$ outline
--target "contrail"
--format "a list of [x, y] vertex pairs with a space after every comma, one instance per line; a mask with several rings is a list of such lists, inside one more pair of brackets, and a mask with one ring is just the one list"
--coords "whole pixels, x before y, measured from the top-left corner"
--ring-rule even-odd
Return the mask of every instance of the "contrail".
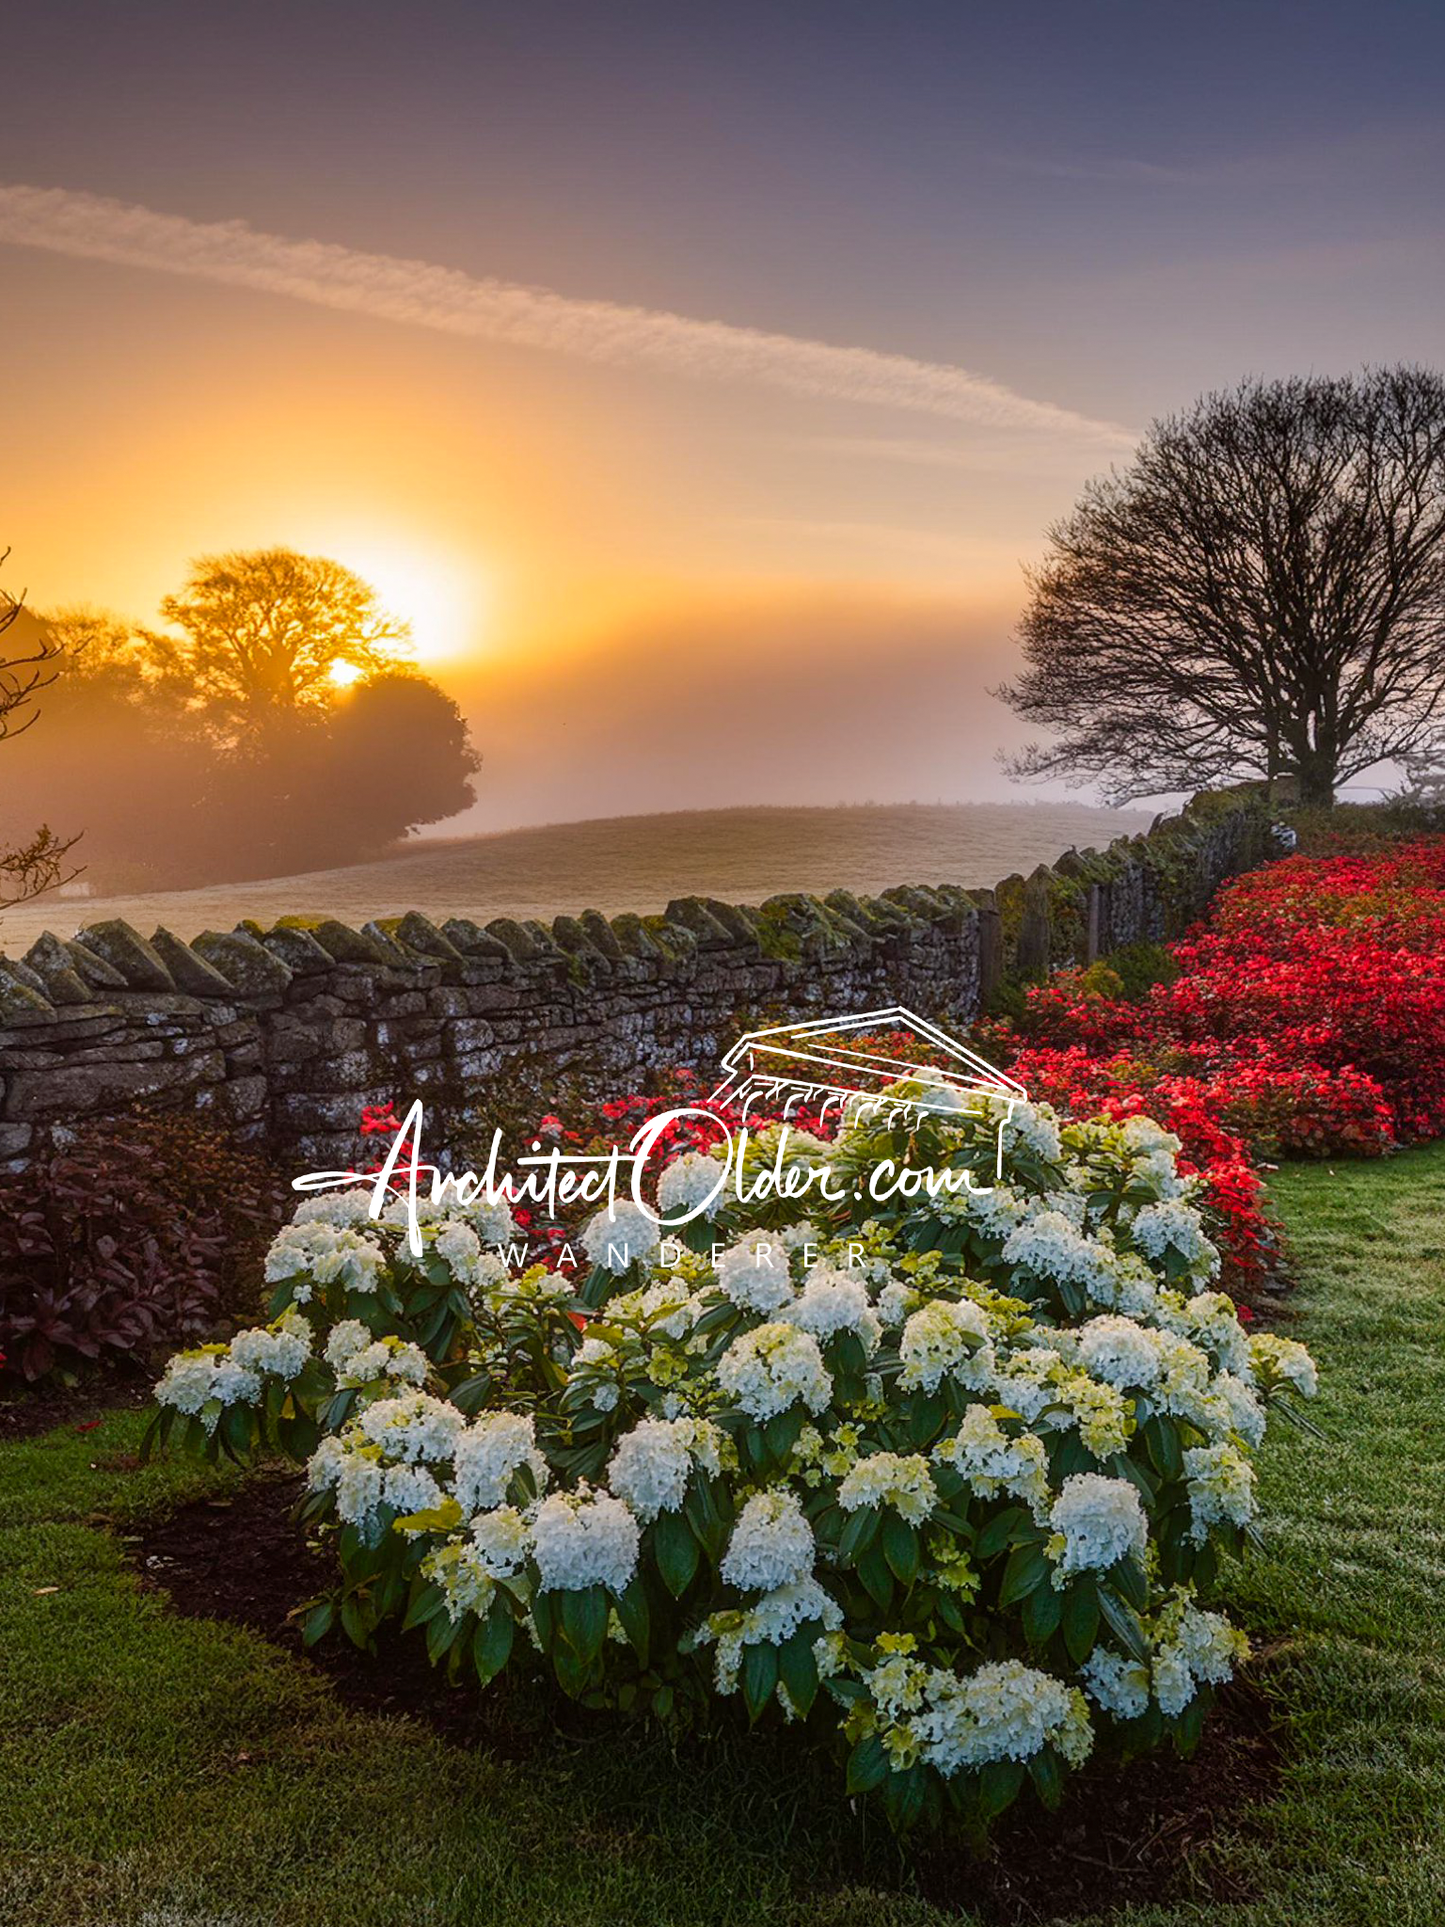
[[753, 382], [798, 393], [909, 410], [996, 428], [1042, 432], [1122, 449], [1135, 440], [1128, 430], [1026, 396], [959, 367], [614, 303], [582, 299], [422, 262], [260, 232], [241, 221], [198, 222], [90, 193], [0, 184], [0, 241], [80, 258], [100, 260], [282, 295], [319, 305], [479, 339], [541, 348], [602, 363], [648, 365], [694, 379]]

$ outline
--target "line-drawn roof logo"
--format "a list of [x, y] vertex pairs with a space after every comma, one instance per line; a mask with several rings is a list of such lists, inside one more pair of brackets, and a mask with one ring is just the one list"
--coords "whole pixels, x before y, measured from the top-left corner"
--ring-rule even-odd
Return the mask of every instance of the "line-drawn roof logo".
[[[846, 1016], [835, 1016], [752, 1031], [739, 1038], [721, 1062], [725, 1075], [707, 1101], [737, 1107], [745, 1120], [755, 1103], [786, 1120], [796, 1108], [824, 1117], [836, 1110], [841, 1125], [876, 1116], [960, 1113], [997, 1117], [1001, 1129], [1027, 1095], [1022, 1085], [937, 1026], [899, 1004]], [[902, 1059], [878, 1046], [890, 1033], [927, 1052], [927, 1062]], [[906, 1093], [893, 1088], [906, 1081]]]

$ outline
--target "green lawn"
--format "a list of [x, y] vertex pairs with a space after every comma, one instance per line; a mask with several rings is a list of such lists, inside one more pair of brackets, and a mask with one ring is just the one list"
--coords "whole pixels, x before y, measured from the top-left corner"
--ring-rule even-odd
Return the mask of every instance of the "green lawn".
[[[945, 1917], [886, 1881], [838, 1888], [839, 1843], [851, 1822], [826, 1806], [798, 1819], [805, 1786], [761, 1747], [726, 1750], [709, 1772], [680, 1771], [661, 1746], [549, 1740], [525, 1768], [460, 1752], [417, 1725], [345, 1711], [320, 1675], [244, 1631], [175, 1617], [128, 1572], [123, 1533], [144, 1514], [205, 1490], [215, 1476], [185, 1464], [126, 1471], [105, 1466], [135, 1443], [142, 1417], [115, 1413], [96, 1432], [0, 1446], [0, 1918], [19, 1927], [403, 1927], [426, 1923], [790, 1924], [802, 1927], [935, 1927]], [[1241, 1867], [1260, 1900], [1232, 1908], [1201, 1902], [1111, 1916], [1119, 1924], [1374, 1922], [1432, 1927], [1445, 1916], [1445, 1145], [1380, 1164], [1290, 1169], [1273, 1186], [1304, 1270], [1296, 1330], [1316, 1352], [1325, 1380], [1316, 1415], [1332, 1441], [1322, 1446], [1281, 1423], [1263, 1455], [1270, 1558], [1232, 1575], [1235, 1611], [1272, 1653], [1265, 1677], [1290, 1718], [1288, 1769], [1278, 1805], [1211, 1849]]]

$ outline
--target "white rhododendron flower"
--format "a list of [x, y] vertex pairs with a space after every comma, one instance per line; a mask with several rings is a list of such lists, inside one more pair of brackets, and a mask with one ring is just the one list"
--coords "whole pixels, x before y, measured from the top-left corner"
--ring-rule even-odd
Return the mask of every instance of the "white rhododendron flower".
[[723, 1162], [704, 1153], [688, 1152], [672, 1160], [663, 1170], [658, 1181], [658, 1198], [661, 1214], [669, 1222], [684, 1223], [699, 1215], [709, 1220], [715, 1216], [725, 1202], [726, 1167]]
[[797, 1496], [782, 1488], [773, 1488], [753, 1495], [744, 1506], [735, 1523], [719, 1570], [724, 1581], [742, 1591], [769, 1591], [797, 1583], [812, 1574], [815, 1554], [815, 1539]]
[[350, 1228], [339, 1228], [325, 1222], [308, 1222], [284, 1226], [270, 1246], [265, 1265], [266, 1283], [292, 1282], [295, 1303], [309, 1302], [314, 1284], [324, 1287], [337, 1283], [354, 1292], [373, 1293], [387, 1261], [387, 1253], [377, 1241]]
[[529, 1467], [539, 1493], [546, 1488], [550, 1470], [536, 1443], [534, 1421], [530, 1415], [498, 1411], [473, 1420], [454, 1440], [455, 1494], [463, 1510], [468, 1513], [500, 1507], [515, 1473], [524, 1465]]
[[1250, 1363], [1252, 1371], [1266, 1389], [1281, 1381], [1293, 1386], [1303, 1397], [1312, 1398], [1317, 1394], [1318, 1376], [1314, 1362], [1303, 1344], [1266, 1331], [1249, 1338]]
[[346, 1438], [324, 1437], [308, 1464], [308, 1487], [314, 1491], [329, 1490], [334, 1494], [338, 1519], [343, 1523], [365, 1529], [371, 1526], [383, 1500], [384, 1467], [379, 1449], [349, 1434]]
[[1062, 1542], [1058, 1554], [1059, 1570], [1063, 1575], [1085, 1570], [1105, 1570], [1127, 1555], [1142, 1557], [1148, 1541], [1148, 1527], [1138, 1488], [1128, 1480], [1089, 1473], [1070, 1475], [1050, 1510], [1049, 1523]]
[[188, 1416], [200, 1416], [208, 1431], [214, 1432], [223, 1407], [251, 1403], [261, 1394], [261, 1373], [245, 1368], [230, 1357], [225, 1347], [209, 1347], [173, 1356], [156, 1387], [156, 1401]]
[[826, 1408], [833, 1386], [816, 1339], [791, 1324], [776, 1322], [758, 1326], [731, 1342], [716, 1368], [719, 1388], [745, 1412], [759, 1422], [765, 1422], [800, 1402], [815, 1414]]
[[718, 1285], [735, 1306], [767, 1315], [777, 1311], [793, 1299], [794, 1293], [786, 1248], [776, 1234], [756, 1230], [721, 1252], [716, 1267]]
[[1253, 1518], [1257, 1475], [1246, 1457], [1228, 1442], [1187, 1449], [1183, 1455], [1191, 1516], [1191, 1539], [1202, 1544], [1212, 1526], [1219, 1524], [1243, 1526]]
[[1218, 1267], [1219, 1254], [1205, 1234], [1199, 1212], [1178, 1198], [1144, 1206], [1136, 1214], [1129, 1230], [1136, 1248], [1152, 1259], [1162, 1260], [1170, 1249], [1175, 1251], [1194, 1269], [1210, 1276]]
[[[730, 1610], [713, 1615], [691, 1635], [692, 1643], [701, 1646], [716, 1645], [714, 1679], [718, 1691], [725, 1694], [737, 1692], [745, 1647], [763, 1645], [782, 1646], [804, 1627], [814, 1625], [822, 1628], [822, 1635], [835, 1634], [843, 1623], [843, 1613], [833, 1598], [816, 1579], [809, 1577], [765, 1594], [744, 1611]], [[825, 1675], [825, 1666], [819, 1665], [820, 1677]]]
[[994, 1498], [1002, 1493], [1021, 1500], [1037, 1511], [1046, 1505], [1049, 1497], [1047, 1452], [1041, 1439], [1029, 1433], [1015, 1438], [1008, 1436], [987, 1406], [976, 1404], [969, 1407], [956, 1434], [941, 1441], [933, 1450], [934, 1461], [951, 1466], [966, 1479], [972, 1492], [980, 1498]]
[[365, 1185], [333, 1193], [324, 1193], [302, 1199], [292, 1214], [292, 1225], [302, 1225], [319, 1223], [335, 1227], [357, 1227], [372, 1218], [373, 1183], [369, 1180]]
[[1064, 1212], [1050, 1208], [1031, 1215], [1007, 1235], [1002, 1254], [1007, 1263], [1021, 1266], [1048, 1280], [1094, 1292], [1096, 1287], [1111, 1288], [1112, 1254], [1101, 1243], [1083, 1234]]
[[917, 1524], [924, 1520], [937, 1502], [937, 1491], [925, 1459], [919, 1455], [900, 1455], [883, 1450], [857, 1459], [843, 1478], [838, 1488], [837, 1503], [846, 1512], [865, 1506], [890, 1506], [908, 1523]]
[[1267, 1421], [1265, 1407], [1250, 1386], [1242, 1379], [1228, 1372], [1222, 1372], [1213, 1380], [1209, 1396], [1218, 1401], [1229, 1429], [1238, 1434], [1250, 1447], [1257, 1447], [1263, 1442]]
[[1148, 1709], [1151, 1691], [1151, 1672], [1148, 1664], [1096, 1646], [1082, 1665], [1081, 1672], [1087, 1692], [1105, 1712], [1120, 1720], [1136, 1719]]
[[947, 1778], [961, 1770], [1001, 1760], [1028, 1760], [1052, 1743], [1071, 1764], [1080, 1765], [1092, 1747], [1092, 1734], [1083, 1694], [1050, 1675], [1015, 1659], [987, 1663], [967, 1677], [935, 1670], [928, 1672], [920, 1708], [908, 1722], [920, 1756]]
[[1089, 1371], [1118, 1389], [1152, 1388], [1160, 1377], [1162, 1362], [1157, 1335], [1131, 1318], [1106, 1313], [1092, 1319], [1078, 1331], [1077, 1340], [1080, 1358]]
[[381, 1447], [390, 1457], [414, 1463], [448, 1460], [467, 1423], [464, 1416], [455, 1406], [422, 1392], [412, 1392], [370, 1403], [360, 1412], [357, 1422], [364, 1437]]
[[504, 1506], [480, 1514], [471, 1521], [470, 1536], [478, 1558], [491, 1577], [509, 1577], [520, 1569], [529, 1553], [531, 1541], [530, 1530], [523, 1514], [513, 1507]]
[[851, 1332], [859, 1338], [870, 1356], [881, 1340], [882, 1328], [862, 1281], [824, 1260], [810, 1269], [798, 1297], [781, 1310], [779, 1317], [798, 1326], [824, 1343], [841, 1332]]
[[244, 1371], [289, 1380], [299, 1375], [312, 1355], [314, 1333], [308, 1320], [294, 1309], [288, 1309], [272, 1326], [241, 1331], [233, 1337], [228, 1348], [230, 1360]]
[[630, 1510], [618, 1499], [607, 1492], [590, 1492], [584, 1488], [575, 1493], [555, 1493], [542, 1501], [531, 1524], [534, 1554], [543, 1591], [574, 1591], [601, 1584], [617, 1594], [625, 1590], [635, 1572], [640, 1542], [640, 1529]]
[[995, 1120], [1002, 1120], [1001, 1126], [1005, 1147], [1022, 1147], [1046, 1164], [1055, 1165], [1062, 1159], [1063, 1149], [1058, 1120], [1050, 1106], [1032, 1104], [1021, 1098], [1007, 1099], [989, 1094], [991, 1114]]
[[664, 1420], [645, 1418], [618, 1440], [608, 1467], [608, 1486], [642, 1521], [649, 1522], [661, 1512], [680, 1510], [695, 1462], [715, 1470], [719, 1455], [719, 1434], [710, 1423], [687, 1418]]
[[935, 1299], [912, 1313], [904, 1324], [899, 1349], [903, 1367], [899, 1383], [904, 1390], [920, 1386], [932, 1393], [946, 1376], [974, 1390], [984, 1386], [993, 1363], [993, 1349], [987, 1345], [988, 1325], [984, 1311], [966, 1299], [955, 1301]]
[[477, 1263], [482, 1254], [481, 1240], [475, 1230], [463, 1221], [454, 1219], [443, 1222], [436, 1234], [432, 1247], [436, 1256], [442, 1260], [459, 1283], [469, 1283], [475, 1275]]
[[600, 1211], [589, 1220], [581, 1233], [581, 1244], [591, 1263], [617, 1274], [648, 1261], [657, 1253], [661, 1240], [661, 1232], [655, 1219], [638, 1205], [629, 1201], [618, 1201], [608, 1210]]
[[334, 1327], [326, 1345], [326, 1359], [335, 1371], [338, 1387], [360, 1387], [386, 1378], [418, 1386], [425, 1384], [429, 1368], [425, 1353], [416, 1345], [389, 1335], [374, 1339], [367, 1327], [357, 1320], [346, 1320]]

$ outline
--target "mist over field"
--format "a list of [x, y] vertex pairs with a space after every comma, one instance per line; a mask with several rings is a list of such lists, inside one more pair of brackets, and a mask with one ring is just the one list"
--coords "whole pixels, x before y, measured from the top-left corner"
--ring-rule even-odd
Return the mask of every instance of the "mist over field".
[[58, 894], [7, 911], [0, 923], [0, 950], [17, 955], [46, 928], [68, 936], [84, 923], [122, 916], [147, 936], [160, 923], [186, 939], [208, 928], [227, 930], [244, 916], [268, 923], [285, 914], [329, 915], [354, 924], [415, 909], [436, 920], [462, 914], [482, 922], [500, 916], [545, 918], [594, 906], [607, 914], [661, 912], [674, 897], [697, 894], [753, 904], [781, 891], [846, 889], [872, 894], [901, 883], [984, 886], [1057, 857], [1070, 847], [1096, 846], [1148, 828], [1151, 813], [1042, 802], [1015, 804], [844, 806], [832, 808], [743, 808], [612, 818], [459, 839], [430, 839], [380, 862], [182, 891], [104, 897]]

